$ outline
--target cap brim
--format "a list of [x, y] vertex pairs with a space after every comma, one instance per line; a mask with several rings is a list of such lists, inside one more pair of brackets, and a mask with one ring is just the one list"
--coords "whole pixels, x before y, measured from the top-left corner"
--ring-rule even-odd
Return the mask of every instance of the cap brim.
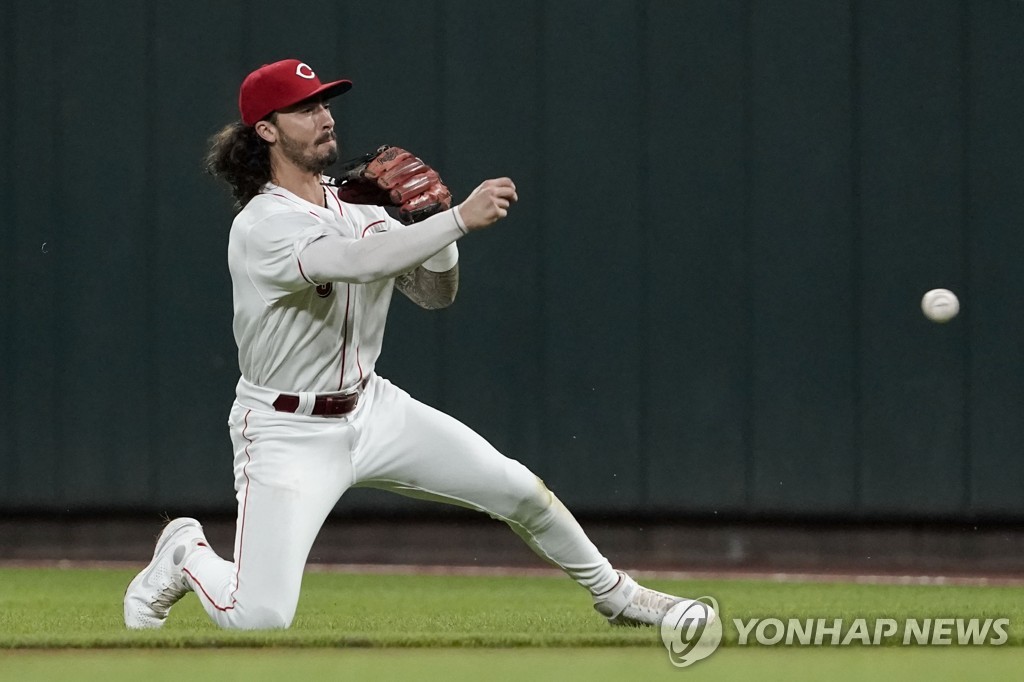
[[342, 94], [350, 90], [352, 86], [352, 82], [348, 80], [340, 80], [325, 84], [306, 97], [303, 101], [317, 97], [328, 98], [332, 98]]

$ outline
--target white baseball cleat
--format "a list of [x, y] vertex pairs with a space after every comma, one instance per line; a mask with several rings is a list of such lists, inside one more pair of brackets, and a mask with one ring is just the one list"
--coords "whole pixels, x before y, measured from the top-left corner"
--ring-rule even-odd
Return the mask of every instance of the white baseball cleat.
[[[692, 601], [680, 597], [674, 596], [643, 587], [622, 571], [616, 571], [621, 578], [616, 586], [608, 592], [595, 597], [594, 608], [614, 626], [660, 626], [666, 613], [677, 603]], [[713, 610], [707, 607], [708, 623], [713, 622], [716, 616]]]
[[167, 524], [158, 538], [152, 560], [148, 566], [135, 577], [127, 587], [124, 598], [124, 618], [126, 627], [130, 629], [152, 629], [162, 627], [172, 606], [191, 590], [184, 577], [183, 566], [186, 557], [199, 543], [206, 544], [201, 525], [193, 518], [178, 518]]

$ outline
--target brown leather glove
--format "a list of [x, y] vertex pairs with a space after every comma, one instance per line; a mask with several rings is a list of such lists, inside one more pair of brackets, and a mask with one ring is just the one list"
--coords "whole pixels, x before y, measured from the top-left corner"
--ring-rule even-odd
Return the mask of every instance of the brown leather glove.
[[420, 159], [402, 148], [384, 145], [378, 148], [375, 152], [345, 164], [342, 174], [338, 178], [338, 195], [341, 200], [350, 203], [397, 207], [399, 220], [406, 224], [418, 222], [436, 213], [449, 209], [452, 202], [451, 194], [436, 172]]

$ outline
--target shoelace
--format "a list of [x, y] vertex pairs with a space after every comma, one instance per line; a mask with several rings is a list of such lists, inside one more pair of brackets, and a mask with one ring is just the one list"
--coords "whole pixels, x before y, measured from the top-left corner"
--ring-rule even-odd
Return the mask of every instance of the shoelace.
[[640, 610], [655, 614], [668, 611], [674, 604], [676, 600], [669, 596], [650, 589], [641, 587], [637, 592], [630, 604]]
[[158, 592], [157, 597], [152, 601], [153, 606], [160, 607], [164, 609], [168, 609], [174, 605], [184, 595], [186, 588], [184, 584], [176, 584], [173, 580]]

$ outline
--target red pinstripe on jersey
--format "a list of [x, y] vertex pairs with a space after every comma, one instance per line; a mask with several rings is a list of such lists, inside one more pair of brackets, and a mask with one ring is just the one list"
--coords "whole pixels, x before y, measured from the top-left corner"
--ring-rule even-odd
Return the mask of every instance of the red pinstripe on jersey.
[[345, 316], [343, 326], [343, 330], [341, 366], [338, 390], [344, 389], [344, 381], [349, 329], [349, 316], [351, 300], [351, 285], [346, 283], [346, 297]]
[[298, 267], [300, 274], [304, 280], [311, 284], [317, 284], [314, 282], [305, 275], [304, 270], [301, 263], [301, 260], [296, 256]]
[[[301, 276], [306, 281], [311, 284], [317, 284], [306, 276], [302, 267], [301, 260], [296, 256], [297, 265]], [[291, 197], [275, 192], [267, 192], [266, 194], [282, 198], [292, 203], [297, 203]], [[310, 209], [308, 212], [319, 220], [323, 221], [323, 218]], [[336, 201], [337, 197], [335, 197]]]
[[[352, 299], [351, 285], [346, 284], [346, 303], [342, 334], [341, 367], [338, 390], [342, 390], [344, 386], [345, 369], [347, 361], [347, 348], [351, 330], [355, 328], [354, 314], [352, 310]], [[325, 194], [331, 197], [337, 205], [339, 214], [344, 215], [343, 204], [337, 195], [336, 190], [325, 186]], [[360, 383], [365, 377], [359, 356], [359, 346], [355, 346], [355, 359]], [[371, 223], [362, 230], [360, 237], [364, 237], [377, 226], [386, 224], [386, 220], [382, 219]], [[302, 278], [310, 284], [316, 284], [305, 273], [300, 260], [296, 257], [298, 269]], [[291, 197], [275, 192], [268, 192], [267, 194], [285, 199], [292, 203], [297, 203]], [[324, 220], [310, 209], [309, 213], [318, 219]], [[350, 314], [354, 315], [350, 330]]]
[[378, 220], [366, 226], [361, 233], [361, 237], [365, 237], [368, 231], [372, 230], [373, 227], [377, 225], [383, 224], [386, 222], [383, 220]]
[[339, 213], [344, 216], [343, 206], [339, 199], [337, 195], [336, 190], [332, 189], [327, 189], [326, 193], [334, 199], [338, 206]]

